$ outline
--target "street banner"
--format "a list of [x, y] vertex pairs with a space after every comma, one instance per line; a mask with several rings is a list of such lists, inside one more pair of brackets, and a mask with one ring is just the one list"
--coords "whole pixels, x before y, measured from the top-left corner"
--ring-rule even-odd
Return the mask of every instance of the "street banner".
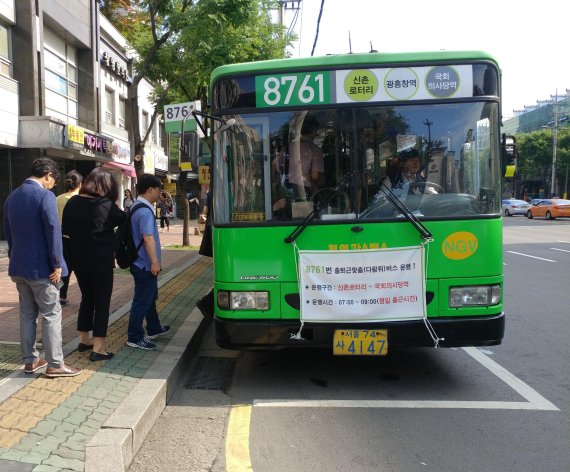
[[424, 247], [413, 247], [339, 251], [317, 251], [299, 250], [299, 271], [301, 310], [301, 320], [307, 322], [365, 322], [411, 320], [423, 319], [426, 314], [425, 289]]

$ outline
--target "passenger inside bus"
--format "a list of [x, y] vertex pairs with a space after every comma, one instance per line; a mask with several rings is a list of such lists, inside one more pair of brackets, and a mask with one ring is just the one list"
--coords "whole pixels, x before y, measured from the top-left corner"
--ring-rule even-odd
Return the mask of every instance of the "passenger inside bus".
[[314, 143], [317, 133], [319, 125], [317, 120], [313, 115], [305, 114], [307, 112], [302, 112], [303, 119], [300, 131], [300, 136], [297, 138], [298, 122], [290, 128], [290, 134], [292, 134], [292, 138], [289, 144], [289, 183], [293, 186], [294, 195], [296, 201], [308, 201], [310, 198], [324, 182], [324, 161], [322, 149]]

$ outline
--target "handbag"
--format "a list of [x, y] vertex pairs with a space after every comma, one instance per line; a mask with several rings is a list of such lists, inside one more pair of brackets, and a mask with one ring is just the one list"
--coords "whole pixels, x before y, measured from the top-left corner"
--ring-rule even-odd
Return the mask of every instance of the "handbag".
[[204, 231], [200, 247], [198, 252], [201, 255], [209, 257], [213, 257], [212, 238], [212, 234], [211, 225], [206, 225]]

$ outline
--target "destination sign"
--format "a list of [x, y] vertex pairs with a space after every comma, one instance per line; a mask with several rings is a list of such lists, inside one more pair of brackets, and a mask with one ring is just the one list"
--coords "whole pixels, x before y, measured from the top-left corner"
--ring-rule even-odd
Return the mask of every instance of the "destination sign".
[[340, 103], [363, 103], [460, 98], [473, 96], [473, 65], [438, 65], [437, 66], [417, 67], [356, 69], [265, 75], [255, 77], [256, 108], [264, 108], [311, 105], [326, 105]]

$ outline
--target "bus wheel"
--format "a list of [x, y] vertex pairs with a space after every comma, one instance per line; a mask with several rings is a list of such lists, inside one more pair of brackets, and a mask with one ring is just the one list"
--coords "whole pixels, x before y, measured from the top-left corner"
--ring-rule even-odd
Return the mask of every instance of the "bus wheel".
[[532, 219], [533, 218], [532, 214], [530, 210], [528, 210], [527, 213], [527, 217], [528, 219]]
[[547, 211], [546, 214], [546, 218], [547, 220], [551, 220], [555, 219], [552, 215], [550, 211]]

